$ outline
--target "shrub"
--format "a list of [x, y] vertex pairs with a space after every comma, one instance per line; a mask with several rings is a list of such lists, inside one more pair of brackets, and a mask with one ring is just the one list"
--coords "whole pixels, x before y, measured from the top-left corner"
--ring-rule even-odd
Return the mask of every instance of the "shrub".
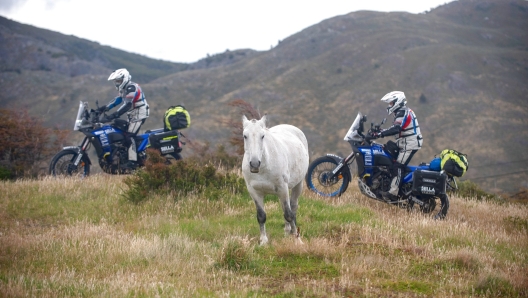
[[480, 201], [485, 200], [490, 201], [497, 201], [499, 202], [504, 201], [496, 195], [488, 193], [483, 190], [479, 188], [477, 184], [469, 180], [468, 180], [458, 182], [458, 188], [457, 193], [460, 197], [467, 198], [475, 198]]
[[4, 167], [0, 166], [0, 180], [8, 180], [12, 178], [12, 174], [10, 170]]
[[242, 160], [242, 156], [235, 154], [229, 153], [225, 146], [222, 143], [217, 146], [215, 151], [210, 147], [210, 143], [200, 144], [193, 142], [189, 141], [189, 146], [193, 149], [194, 155], [187, 159], [196, 163], [205, 164], [210, 163], [217, 167], [222, 168], [229, 170], [240, 167]]
[[31, 116], [25, 111], [14, 111], [1, 109], [0, 112], [0, 174], [1, 179], [15, 178], [25, 176], [34, 176], [38, 175], [44, 161], [48, 161], [51, 157], [60, 147], [70, 132], [68, 131], [47, 128], [43, 127], [41, 119]]
[[175, 200], [190, 193], [205, 194], [210, 200], [215, 200], [232, 193], [236, 194], [246, 191], [244, 180], [236, 174], [226, 173], [224, 174], [217, 172], [217, 168], [211, 164], [203, 164], [190, 160], [181, 160], [168, 165], [164, 157], [154, 150], [148, 150], [148, 159], [145, 167], [139, 170], [133, 175], [126, 178], [124, 182], [128, 187], [124, 195], [127, 200], [137, 204], [148, 199], [150, 193], [163, 195], [170, 194], [175, 195]]

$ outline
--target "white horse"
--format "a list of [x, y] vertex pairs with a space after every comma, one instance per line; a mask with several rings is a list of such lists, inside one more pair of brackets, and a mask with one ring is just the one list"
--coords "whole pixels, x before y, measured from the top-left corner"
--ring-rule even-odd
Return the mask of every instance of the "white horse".
[[[273, 194], [279, 197], [285, 220], [284, 231], [298, 237], [296, 222], [296, 214], [298, 207], [298, 200], [303, 188], [303, 182], [309, 163], [308, 144], [305, 136], [301, 130], [294, 126], [285, 124], [278, 125], [267, 129], [266, 124], [266, 115], [260, 120], [249, 120], [243, 115], [244, 158], [243, 156], [242, 172], [249, 192], [256, 206], [257, 218], [260, 228], [260, 244], [264, 246], [268, 241], [265, 228], [266, 216], [264, 209], [264, 195]], [[291, 196], [288, 194], [291, 188]]]

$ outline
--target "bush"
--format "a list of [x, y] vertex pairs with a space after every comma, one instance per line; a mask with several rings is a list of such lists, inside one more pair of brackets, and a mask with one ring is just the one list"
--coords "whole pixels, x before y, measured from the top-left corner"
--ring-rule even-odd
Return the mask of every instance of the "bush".
[[41, 119], [31, 116], [25, 111], [14, 111], [1, 109], [0, 114], [0, 179], [7, 179], [28, 176], [34, 176], [38, 175], [40, 170], [45, 167], [42, 163], [49, 161], [54, 153], [58, 150], [69, 133], [69, 131], [54, 129], [43, 127]]
[[0, 180], [8, 180], [12, 178], [12, 174], [10, 170], [4, 167], [0, 166]]
[[227, 150], [225, 146], [221, 144], [217, 146], [215, 151], [211, 150], [209, 142], [202, 145], [195, 143], [191, 143], [191, 146], [194, 151], [194, 155], [188, 158], [187, 160], [199, 164], [207, 164], [209, 163], [219, 168], [222, 168], [227, 170], [231, 170], [235, 168], [239, 168], [242, 162], [242, 156], [234, 154], [230, 154]]
[[124, 181], [128, 188], [124, 195], [127, 200], [137, 204], [148, 199], [151, 193], [161, 195], [174, 194], [176, 199], [191, 193], [205, 194], [210, 200], [216, 200], [230, 194], [240, 193], [246, 191], [245, 183], [243, 179], [237, 175], [228, 173], [223, 174], [217, 172], [217, 168], [211, 164], [203, 164], [190, 160], [181, 160], [169, 165], [166, 164], [166, 160], [156, 150], [147, 150], [148, 157], [145, 168], [139, 170], [133, 175], [127, 177]]
[[489, 201], [504, 201], [496, 195], [488, 193], [483, 190], [479, 188], [477, 184], [469, 180], [468, 180], [458, 182], [458, 186], [457, 195], [464, 198], [475, 198], [480, 201], [484, 200]]

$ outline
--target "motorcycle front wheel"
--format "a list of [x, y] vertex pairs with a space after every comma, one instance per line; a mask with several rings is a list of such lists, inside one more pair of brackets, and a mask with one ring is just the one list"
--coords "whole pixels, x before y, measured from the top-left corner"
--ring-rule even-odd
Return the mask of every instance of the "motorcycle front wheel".
[[347, 189], [349, 181], [342, 173], [339, 173], [332, 178], [333, 174], [332, 171], [337, 167], [338, 163], [332, 158], [327, 156], [323, 156], [316, 159], [310, 164], [306, 176], [306, 183], [308, 188], [321, 196], [332, 197], [339, 196]]
[[52, 159], [49, 170], [49, 174], [55, 176], [88, 176], [90, 172], [90, 164], [84, 156], [76, 167], [74, 163], [77, 154], [74, 150], [63, 150], [56, 154]]

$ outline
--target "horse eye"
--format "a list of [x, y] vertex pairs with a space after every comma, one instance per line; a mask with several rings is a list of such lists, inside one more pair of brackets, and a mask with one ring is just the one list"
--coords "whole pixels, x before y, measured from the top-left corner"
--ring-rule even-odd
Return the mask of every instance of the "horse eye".
[[242, 136], [245, 138], [243, 139], [247, 139], [247, 136], [246, 135]]
[[263, 139], [264, 139], [264, 135], [260, 138]]

